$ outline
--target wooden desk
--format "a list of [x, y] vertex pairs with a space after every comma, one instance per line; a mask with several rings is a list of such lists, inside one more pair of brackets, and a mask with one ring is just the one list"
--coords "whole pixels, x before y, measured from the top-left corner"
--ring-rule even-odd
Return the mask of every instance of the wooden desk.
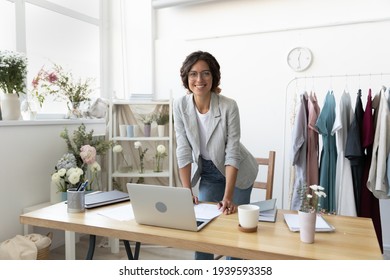
[[[71, 233], [75, 232], [116, 238], [120, 239], [180, 248], [190, 250], [207, 252], [246, 259], [321, 259], [325, 260], [358, 259], [383, 259], [371, 219], [340, 216], [325, 216], [326, 220], [336, 228], [335, 232], [327, 233], [316, 233], [315, 244], [305, 244], [300, 241], [298, 233], [290, 232], [284, 221], [283, 213], [292, 211], [279, 210], [276, 223], [260, 222], [257, 233], [244, 233], [237, 230], [238, 220], [237, 214], [229, 215], [221, 215], [199, 232], [193, 232], [141, 225], [137, 224], [134, 220], [126, 221], [118, 221], [98, 214], [101, 208], [88, 210], [84, 213], [67, 214], [66, 204], [60, 203], [20, 215], [20, 223], [25, 224], [63, 230], [68, 233], [67, 243], [73, 242]], [[129, 202], [106, 206], [107, 208], [115, 208]], [[70, 259], [74, 257], [67, 254], [66, 258]]]

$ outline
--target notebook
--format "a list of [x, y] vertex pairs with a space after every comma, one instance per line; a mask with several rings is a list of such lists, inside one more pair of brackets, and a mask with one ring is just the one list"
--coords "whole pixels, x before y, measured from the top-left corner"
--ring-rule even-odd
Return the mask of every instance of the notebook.
[[85, 208], [89, 209], [101, 206], [130, 200], [128, 193], [122, 192], [117, 190], [111, 190], [113, 191], [97, 192], [85, 195]]
[[260, 210], [259, 215], [259, 219], [257, 220], [264, 222], [275, 222], [276, 220], [277, 215], [276, 198], [272, 199], [271, 199], [250, 203], [259, 206]]
[[[136, 223], [140, 224], [192, 231], [199, 231], [212, 221], [220, 212], [215, 205], [205, 204], [204, 206], [213, 207], [201, 209], [206, 210], [207, 214], [201, 217], [195, 214], [195, 208], [192, 199], [191, 191], [187, 188], [162, 186], [139, 184], [128, 183], [127, 186]], [[200, 204], [195, 207], [203, 205]]]

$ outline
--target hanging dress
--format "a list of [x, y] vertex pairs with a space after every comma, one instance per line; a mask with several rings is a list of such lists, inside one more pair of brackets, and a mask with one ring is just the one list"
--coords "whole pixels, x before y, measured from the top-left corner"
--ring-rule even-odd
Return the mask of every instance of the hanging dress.
[[315, 125], [316, 125], [317, 120], [320, 113], [320, 108], [318, 104], [317, 98], [315, 93], [311, 91], [308, 101], [308, 110], [307, 145], [307, 170], [306, 174], [307, 178], [307, 186], [314, 185], [319, 185], [319, 136], [318, 131]]
[[367, 186], [372, 193], [379, 199], [390, 199], [390, 194], [389, 181], [387, 177], [387, 161], [389, 156], [390, 150], [390, 116], [388, 102], [388, 95], [389, 93], [382, 90], [379, 105], [377, 123], [376, 122], [374, 141], [373, 147], [371, 164], [368, 177]]
[[371, 163], [372, 155], [372, 150], [374, 139], [375, 130], [374, 123], [374, 118], [372, 112], [373, 109], [372, 104], [371, 93], [371, 89], [369, 89], [366, 106], [363, 118], [362, 133], [361, 143], [363, 148], [365, 152], [365, 161], [363, 172], [361, 191], [360, 212], [360, 216], [363, 217], [371, 218], [373, 222], [379, 244], [383, 254], [382, 231], [380, 216], [380, 209], [379, 200], [368, 189], [366, 184]]
[[361, 143], [361, 129], [363, 118], [364, 111], [361, 99], [361, 89], [359, 89], [357, 94], [354, 113], [354, 117], [351, 124], [347, 137], [346, 147], [345, 152], [345, 157], [349, 159], [351, 166], [353, 185], [355, 201], [357, 215], [361, 214], [360, 213], [360, 198], [362, 178], [363, 174], [364, 160], [364, 156], [363, 149]]
[[336, 212], [338, 215], [353, 216], [357, 216], [354, 195], [351, 168], [350, 163], [348, 159], [344, 157], [345, 153], [346, 141], [348, 133], [353, 117], [353, 111], [351, 103], [351, 98], [348, 92], [344, 91], [336, 108], [336, 117], [332, 132], [336, 135], [337, 156], [336, 167], [335, 189], [336, 207]]
[[306, 168], [307, 146], [307, 116], [308, 96], [306, 92], [305, 92], [300, 95], [300, 101], [295, 120], [293, 128], [292, 137], [292, 145], [291, 160], [292, 164], [295, 168], [295, 175], [292, 193], [291, 204], [290, 208], [293, 210], [299, 210], [301, 203], [299, 192], [300, 188], [306, 183]]
[[336, 169], [337, 151], [335, 137], [332, 133], [332, 131], [335, 119], [335, 107], [336, 105], [333, 91], [328, 91], [327, 95], [326, 95], [324, 104], [317, 121], [316, 126], [322, 138], [322, 142], [323, 146], [321, 151], [320, 160], [320, 179], [319, 177], [320, 184], [325, 190], [327, 197], [323, 201], [320, 207], [330, 212], [336, 211], [335, 196], [335, 177]]

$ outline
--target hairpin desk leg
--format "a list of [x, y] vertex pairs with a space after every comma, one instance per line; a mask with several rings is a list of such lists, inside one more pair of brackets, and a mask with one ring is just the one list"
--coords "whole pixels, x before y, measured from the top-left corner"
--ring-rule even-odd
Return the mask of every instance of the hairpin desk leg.
[[134, 254], [134, 257], [131, 250], [130, 244], [128, 240], [123, 240], [127, 255], [129, 260], [138, 260], [139, 256], [140, 248], [140, 242], [136, 242]]
[[89, 246], [86, 258], [86, 260], [92, 260], [94, 253], [96, 241], [96, 235], [90, 235], [89, 240]]

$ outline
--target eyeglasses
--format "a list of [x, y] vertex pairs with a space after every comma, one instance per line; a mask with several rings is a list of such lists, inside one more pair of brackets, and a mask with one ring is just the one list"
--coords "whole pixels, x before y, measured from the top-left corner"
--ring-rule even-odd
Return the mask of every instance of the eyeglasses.
[[212, 76], [210, 71], [208, 70], [204, 70], [206, 71], [203, 71], [199, 73], [195, 71], [193, 71], [189, 72], [188, 76], [189, 80], [197, 80], [199, 75], [200, 75], [201, 79], [210, 79], [211, 77]]

